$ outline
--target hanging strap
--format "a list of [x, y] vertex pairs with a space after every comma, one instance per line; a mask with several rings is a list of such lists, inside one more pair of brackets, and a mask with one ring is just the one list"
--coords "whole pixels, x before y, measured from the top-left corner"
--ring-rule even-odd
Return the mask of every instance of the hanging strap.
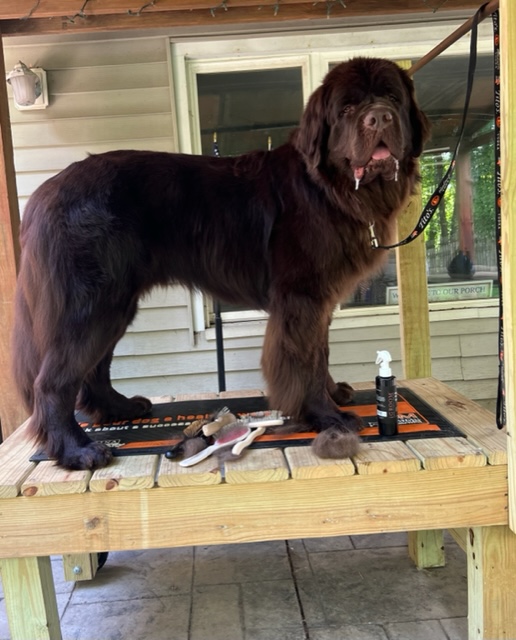
[[494, 84], [495, 126], [495, 204], [496, 226], [496, 244], [499, 292], [499, 370], [496, 412], [496, 422], [499, 429], [503, 428], [506, 424], [505, 385], [504, 358], [504, 332], [503, 309], [502, 274], [501, 212], [501, 151], [500, 146], [501, 140], [500, 123], [501, 119], [500, 102], [500, 59], [499, 36], [499, 12], [495, 11], [492, 15], [494, 50]]
[[484, 3], [476, 12], [473, 18], [471, 32], [470, 51], [466, 93], [461, 125], [455, 149], [449, 166], [446, 172], [425, 206], [415, 227], [411, 234], [404, 239], [392, 245], [380, 245], [374, 233], [374, 223], [369, 226], [371, 241], [371, 246], [376, 249], [390, 249], [403, 246], [411, 242], [421, 235], [429, 223], [438, 207], [450, 183], [456, 163], [456, 159], [463, 136], [466, 122], [473, 85], [476, 66], [477, 54], [477, 45], [478, 25], [480, 21], [481, 14], [488, 3]]

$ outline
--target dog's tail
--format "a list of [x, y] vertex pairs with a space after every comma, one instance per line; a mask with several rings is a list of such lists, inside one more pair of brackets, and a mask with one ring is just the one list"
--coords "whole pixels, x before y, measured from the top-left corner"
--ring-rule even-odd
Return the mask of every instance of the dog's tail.
[[43, 356], [49, 341], [55, 332], [54, 325], [63, 302], [56, 286], [50, 286], [50, 281], [56, 280], [52, 270], [45, 258], [47, 248], [52, 246], [51, 230], [45, 228], [40, 222], [45, 219], [41, 209], [46, 209], [48, 205], [44, 185], [30, 199], [26, 206], [21, 227], [21, 236], [22, 254], [15, 295], [11, 361], [14, 381], [25, 407], [30, 414], [34, 410], [34, 384], [41, 369]]
[[41, 359], [34, 340], [33, 323], [29, 303], [26, 297], [23, 285], [19, 278], [16, 291], [14, 322], [12, 341], [12, 370], [15, 383], [26, 410], [32, 414], [34, 401], [34, 382], [39, 372], [41, 364]]

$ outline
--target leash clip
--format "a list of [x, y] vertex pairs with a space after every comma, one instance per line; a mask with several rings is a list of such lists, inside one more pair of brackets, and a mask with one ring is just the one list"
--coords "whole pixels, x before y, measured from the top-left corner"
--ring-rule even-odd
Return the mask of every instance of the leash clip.
[[375, 233], [374, 224], [374, 222], [371, 222], [368, 227], [370, 236], [370, 241], [371, 247], [375, 249], [379, 247], [379, 243]]

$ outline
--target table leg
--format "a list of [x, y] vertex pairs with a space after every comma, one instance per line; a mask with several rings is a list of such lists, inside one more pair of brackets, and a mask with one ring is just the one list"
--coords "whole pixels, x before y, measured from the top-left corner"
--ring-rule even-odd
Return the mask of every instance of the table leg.
[[63, 567], [65, 580], [70, 581], [83, 581], [92, 580], [96, 575], [98, 567], [98, 553], [87, 554], [69, 554], [63, 555]]
[[32, 557], [28, 558], [13, 558], [0, 560], [1, 573], [8, 619], [12, 640], [60, 640], [62, 639], [50, 558], [46, 557]]
[[445, 555], [443, 537], [443, 530], [424, 530], [422, 531], [412, 531], [408, 533], [408, 545], [409, 555], [417, 567], [419, 569], [445, 566]]
[[468, 572], [468, 606], [469, 640], [499, 640], [503, 638], [516, 638], [516, 535], [506, 526], [493, 526], [491, 527], [478, 527], [468, 529], [467, 542]]

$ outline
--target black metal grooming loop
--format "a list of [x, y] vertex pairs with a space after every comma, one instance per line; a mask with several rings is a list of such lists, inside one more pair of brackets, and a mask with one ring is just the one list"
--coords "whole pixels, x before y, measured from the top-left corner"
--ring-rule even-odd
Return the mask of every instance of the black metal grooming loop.
[[[221, 306], [219, 300], [214, 300], [215, 328], [217, 363], [217, 369], [219, 392], [226, 391], [225, 362], [223, 340], [223, 330], [222, 325]], [[217, 140], [217, 135], [216, 131], [213, 135], [213, 155], [216, 157], [220, 157], [220, 152]]]

